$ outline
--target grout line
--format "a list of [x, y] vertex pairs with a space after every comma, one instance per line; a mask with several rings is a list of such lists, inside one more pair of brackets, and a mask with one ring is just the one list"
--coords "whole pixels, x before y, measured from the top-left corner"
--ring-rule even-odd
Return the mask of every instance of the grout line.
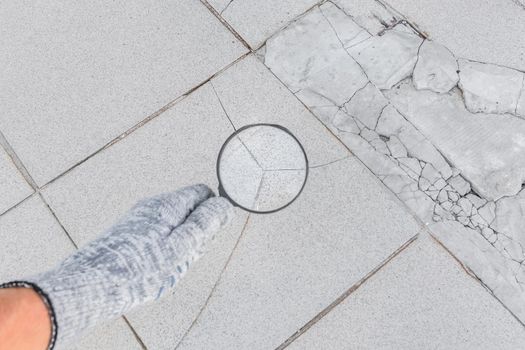
[[419, 232], [406, 242], [398, 248], [377, 266], [347, 290], [302, 327], [295, 333], [278, 346], [275, 350], [282, 350], [286, 348], [298, 338], [306, 332], [329, 313], [331, 311], [340, 304], [348, 297], [362, 286], [367, 281], [391, 261], [408, 247], [418, 238], [420, 233]]
[[0, 212], [0, 217], [6, 214], [20, 206], [31, 198], [36, 195], [36, 192], [34, 192], [32, 193], [14, 205], [2, 212]]
[[[209, 4], [207, 0], [200, 0], [200, 1], [218, 20], [233, 34], [235, 38], [241, 42], [251, 53], [252, 49], [250, 46], [242, 37], [226, 20], [222, 18], [221, 14], [217, 12], [217, 11], [214, 7]], [[233, 0], [232, 0], [228, 3], [227, 7], [230, 5]], [[226, 8], [222, 10], [224, 11]]]
[[49, 204], [47, 202], [43, 196], [40, 191], [37, 193], [40, 198], [46, 206], [50, 212], [62, 229], [71, 242], [75, 248], [76, 249], [78, 250], [78, 246], [69, 233], [58, 218], [56, 214]]
[[142, 348], [143, 350], [147, 350], [147, 348], [144, 342], [141, 338], [137, 331], [134, 328], [126, 317], [127, 316], [122, 316], [122, 318], [127, 325], [130, 329], [134, 336], [137, 341]]
[[247, 52], [236, 59], [195, 86], [191, 88], [184, 93], [153, 113], [110, 141], [94, 152], [78, 162], [54, 178], [43, 185], [41, 189], [45, 188], [57, 180], [66, 175], [74, 169], [88, 160], [122, 140], [134, 132], [160, 115], [167, 111], [190, 95], [195, 91], [232, 66], [243, 59], [251, 53]]
[[208, 305], [210, 300], [216, 289], [221, 279], [233, 256], [233, 255], [237, 248], [244, 235], [251, 217], [251, 214], [248, 214], [246, 220], [237, 240], [220, 273], [205, 302], [193, 320], [191, 324], [188, 328], [184, 333], [175, 347], [174, 350], [177, 350], [191, 330], [194, 327], [201, 315]]

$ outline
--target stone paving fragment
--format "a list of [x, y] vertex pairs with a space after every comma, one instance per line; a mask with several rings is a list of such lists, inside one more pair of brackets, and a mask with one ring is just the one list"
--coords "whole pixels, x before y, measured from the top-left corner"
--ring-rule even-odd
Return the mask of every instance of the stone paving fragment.
[[520, 97], [518, 100], [517, 106], [516, 109], [516, 115], [525, 119], [525, 78], [524, 80], [524, 84], [521, 90]]
[[288, 209], [269, 215], [251, 216], [245, 232], [224, 273], [202, 314], [186, 337], [179, 346], [177, 350], [214, 348], [221, 349], [274, 349], [334, 300], [398, 247], [419, 231], [420, 227], [393, 196], [381, 185], [357, 159], [351, 157], [328, 165], [311, 169], [309, 181], [302, 195]]
[[367, 39], [371, 36], [367, 31], [360, 26], [331, 2], [326, 2], [318, 7], [321, 12], [330, 24], [341, 43], [344, 48], [348, 48], [361, 42]]
[[[280, 76], [291, 90], [296, 92], [302, 89], [309, 88], [315, 92], [329, 99], [333, 99], [341, 103], [366, 84], [367, 80], [357, 63], [349, 56], [331, 25], [317, 6], [307, 15], [301, 18], [275, 36], [268, 40], [266, 47], [265, 63], [276, 75]], [[336, 81], [334, 71], [337, 67], [345, 67], [342, 71], [353, 79], [334, 84]]]
[[476, 192], [488, 199], [496, 200], [504, 196], [512, 196], [519, 192], [525, 179], [525, 157], [521, 156], [525, 153], [525, 123], [520, 119], [510, 116], [488, 114], [482, 117], [477, 114], [473, 114], [466, 110], [460, 95], [457, 91], [447, 94], [438, 94], [428, 91], [417, 91], [408, 80], [385, 94], [401, 110], [404, 115], [436, 145], [455, 166], [461, 170], [463, 176], [469, 180]]
[[5, 68], [0, 85], [0, 103], [2, 107], [1, 130], [38, 185], [43, 185], [98, 150], [110, 141], [235, 60], [246, 52], [246, 48], [198, 1], [166, 2], [148, 3], [138, 0], [120, 2], [73, 2], [48, 1], [36, 9], [33, 4], [7, 3], [1, 15], [3, 46], [0, 55], [0, 65]]
[[362, 0], [334, 0], [333, 2], [343, 9], [358, 25], [366, 29], [371, 34], [375, 35], [385, 30], [385, 25], [389, 26], [397, 21], [395, 17], [380, 3], [376, 1]]
[[468, 110], [474, 113], [482, 112], [485, 113], [495, 113], [499, 114], [506, 113], [516, 113], [518, 101], [523, 84], [524, 74], [518, 71], [508, 68], [495, 65], [476, 62], [461, 59], [458, 60], [460, 73], [459, 86], [462, 90], [466, 106]]
[[458, 72], [458, 65], [455, 57], [447, 48], [433, 41], [425, 40], [419, 51], [417, 62], [413, 72], [413, 77], [414, 85], [418, 90], [422, 89], [426, 89], [442, 93], [450, 91], [457, 83], [459, 79]]
[[385, 32], [382, 36], [375, 36], [348, 49], [350, 54], [360, 65], [364, 70], [369, 80], [373, 83], [380, 89], [389, 89], [402, 80], [410, 76], [417, 60], [417, 54], [423, 39], [414, 33], [400, 30], [390, 30]]
[[525, 340], [525, 331], [522, 325], [515, 319], [476, 281], [465, 273], [461, 266], [438, 244], [426, 234], [422, 234], [415, 242], [315, 324], [291, 344], [287, 349], [300, 350], [328, 349], [332, 350], [355, 349], [505, 349], [511, 350], [520, 348]]
[[24, 179], [21, 173], [17, 169], [15, 165], [7, 153], [0, 147], [0, 215], [7, 210], [21, 201], [32, 193], [33, 191], [31, 187]]

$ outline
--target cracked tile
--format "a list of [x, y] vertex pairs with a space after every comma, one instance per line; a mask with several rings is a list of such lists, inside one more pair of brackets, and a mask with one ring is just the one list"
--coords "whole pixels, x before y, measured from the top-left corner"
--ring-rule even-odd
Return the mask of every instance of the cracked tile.
[[206, 79], [247, 51], [220, 22], [199, 1], [171, 2], [149, 4], [138, 1], [64, 3], [50, 0], [37, 8], [30, 4], [8, 4], [2, 16], [2, 35], [5, 39], [0, 57], [0, 64], [5, 68], [0, 86], [2, 113], [0, 128], [37, 183], [41, 186], [76, 164], [134, 125]]
[[[216, 158], [221, 145], [233, 131], [209, 82], [172, 108], [108, 149], [98, 154], [45, 188], [44, 196], [77, 244], [82, 245], [93, 239], [142, 198], [197, 183], [204, 183], [217, 190], [215, 167]], [[128, 314], [129, 320], [148, 347], [155, 349], [172, 349], [181, 338], [203, 306], [240, 234], [247, 215], [239, 210], [234, 222], [211, 243], [208, 253], [203, 256], [176, 287], [173, 293], [158, 303], [148, 304]]]
[[309, 181], [301, 197], [284, 211], [267, 216], [251, 216], [245, 233], [206, 308], [188, 335], [180, 345], [179, 350], [202, 348], [239, 349], [264, 349], [275, 348], [402, 244], [419, 231], [419, 226], [394, 197], [386, 191], [359, 161], [352, 157], [328, 165], [312, 169]]
[[333, 2], [343, 9], [346, 13], [350, 15], [355, 22], [360, 26], [364, 28], [369, 32], [374, 35], [378, 34], [385, 29], [385, 24], [390, 25], [396, 22], [395, 17], [380, 3], [376, 1], [364, 0], [334, 0]]
[[426, 234], [422, 234], [418, 239], [402, 252], [296, 340], [288, 348], [293, 350], [326, 349], [426, 349], [430, 348], [443, 349], [519, 349], [525, 338], [525, 331], [520, 323], [476, 281], [466, 274], [462, 268], [451, 258], [447, 252]]
[[516, 113], [517, 106], [524, 79], [524, 74], [518, 71], [512, 69], [494, 65], [469, 61], [462, 59], [458, 60], [460, 73], [459, 86], [463, 93], [465, 100], [465, 104], [468, 110], [474, 113], [482, 112], [485, 113]]
[[375, 36], [363, 42], [348, 49], [350, 54], [360, 65], [364, 70], [368, 78], [380, 89], [389, 89], [402, 80], [410, 76], [416, 63], [418, 50], [423, 40], [414, 33], [394, 30], [388, 30], [381, 36]]
[[306, 151], [311, 166], [328, 163], [347, 156], [348, 152], [330, 133], [270, 72], [262, 63], [252, 56], [248, 56], [211, 81], [224, 106], [229, 117], [237, 128], [244, 125], [263, 122], [279, 124], [287, 128], [299, 139]]
[[[357, 90], [365, 85], [367, 80], [357, 63], [346, 52], [334, 29], [321, 10], [317, 7], [267, 41], [264, 62], [293, 92], [308, 88], [330, 100], [335, 101], [339, 104], [351, 97]], [[335, 79], [335, 72], [342, 72], [353, 79], [348, 80], [340, 79]]]
[[1, 195], [0, 200], [0, 215], [7, 210], [21, 201], [32, 193], [33, 191], [31, 187], [24, 179], [22, 175], [18, 170], [9, 156], [0, 146], [0, 191]]
[[437, 92], [444, 93], [449, 91], [458, 84], [459, 77], [457, 72], [458, 66], [456, 59], [452, 53], [445, 47], [433, 41], [425, 40], [421, 46], [418, 55], [418, 59], [414, 69], [413, 76], [414, 85], [418, 90], [425, 89], [431, 90]]
[[461, 172], [464, 177], [472, 184], [475, 191], [487, 199], [498, 199], [504, 196], [514, 195], [520, 191], [525, 178], [525, 158], [521, 155], [525, 154], [525, 124], [522, 120], [509, 116], [488, 114], [481, 117], [466, 110], [458, 92], [454, 91], [449, 94], [438, 94], [428, 91], [417, 91], [409, 81], [400, 84], [399, 89], [393, 89], [386, 94], [390, 99], [415, 126], [425, 134]]

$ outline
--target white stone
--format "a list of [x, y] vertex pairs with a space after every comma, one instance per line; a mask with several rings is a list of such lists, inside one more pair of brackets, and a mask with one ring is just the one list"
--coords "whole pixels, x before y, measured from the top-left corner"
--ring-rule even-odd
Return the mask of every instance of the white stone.
[[439, 348], [462, 349], [513, 349], [520, 348], [525, 340], [525, 331], [520, 323], [474, 279], [467, 275], [461, 266], [452, 259], [448, 252], [426, 235], [422, 235], [404, 251], [390, 262], [292, 343], [287, 349], [291, 350], [338, 349], [405, 349], [409, 350]]
[[394, 135], [392, 135], [386, 143], [390, 152], [390, 153], [395, 159], [400, 158], [407, 157], [407, 151], [406, 149], [398, 138]]
[[340, 40], [345, 48], [355, 45], [369, 38], [370, 34], [365, 30], [354, 22], [351, 17], [347, 15], [333, 4], [332, 2], [326, 2], [319, 7], [322, 13], [331, 25], [333, 28], [337, 36]]
[[466, 198], [470, 200], [476, 208], [479, 208], [483, 206], [487, 201], [472, 193], [468, 193], [466, 196]]
[[291, 24], [266, 42], [266, 53], [264, 62], [292, 91], [296, 92], [305, 88], [310, 88], [322, 95], [328, 89], [328, 96], [324, 96], [336, 105], [344, 103], [352, 96], [355, 91], [365, 85], [367, 80], [360, 68], [348, 55], [330, 24], [317, 7]]
[[382, 23], [386, 23], [390, 25], [396, 22], [395, 17], [381, 4], [375, 1], [359, 0], [334, 0], [334, 3], [343, 8], [346, 13], [350, 14], [355, 21], [369, 32], [375, 35], [386, 29]]
[[448, 183], [462, 196], [466, 195], [470, 190], [471, 188], [469, 183], [460, 175], [453, 177], [448, 180]]
[[357, 91], [350, 101], [349, 101], [343, 106], [346, 112], [360, 121], [370, 129], [374, 130], [376, 127], [378, 118], [380, 117], [382, 111], [388, 103], [388, 102], [379, 90], [372, 84], [368, 83], [365, 87]]
[[357, 62], [362, 66], [371, 82], [375, 84], [379, 89], [389, 89], [397, 83], [411, 75], [416, 62], [418, 49], [421, 44], [423, 39], [415, 34], [393, 30], [390, 30], [381, 36], [375, 36], [363, 42], [348, 49], [348, 51]]
[[38, 185], [43, 185], [101, 148], [110, 141], [217, 72], [248, 51], [199, 1], [148, 3], [138, 0], [103, 3], [48, 1], [36, 11], [34, 4], [6, 3], [1, 16], [3, 41], [0, 53], [0, 66], [4, 67], [0, 85], [0, 104], [2, 108], [0, 128]]
[[482, 197], [489, 200], [494, 200], [506, 196], [512, 196], [519, 192], [525, 179], [525, 123], [521, 119], [505, 115], [491, 115], [481, 116], [467, 111], [458, 91], [454, 90], [449, 94], [439, 94], [426, 90], [415, 90], [410, 82], [404, 82], [397, 88], [386, 92], [387, 96], [394, 105], [440, 150], [455, 167], [461, 170], [462, 176], [470, 182], [476, 192]]
[[344, 132], [348, 132], [356, 134], [360, 134], [361, 130], [358, 125], [355, 121], [354, 118], [349, 115], [342, 110], [338, 110], [334, 117], [332, 122], [326, 125], [332, 125], [338, 130]]
[[495, 113], [515, 113], [519, 97], [523, 84], [524, 74], [518, 71], [512, 69], [494, 65], [469, 61], [462, 59], [458, 60], [460, 72], [460, 77], [459, 86], [463, 92], [467, 109], [472, 112]]
[[413, 74], [413, 78], [414, 84], [417, 89], [428, 89], [437, 92], [444, 93], [449, 91], [457, 84], [459, 77], [457, 72], [458, 68], [456, 59], [452, 53], [445, 47], [433, 41], [425, 40], [420, 48], [418, 58]]
[[478, 212], [481, 217], [489, 224], [491, 224], [495, 218], [495, 215], [496, 205], [494, 202], [490, 201], [478, 209]]
[[0, 146], [0, 215], [7, 210], [21, 201], [32, 193], [33, 191], [31, 187], [24, 179], [21, 173], [17, 169], [15, 165], [9, 156]]

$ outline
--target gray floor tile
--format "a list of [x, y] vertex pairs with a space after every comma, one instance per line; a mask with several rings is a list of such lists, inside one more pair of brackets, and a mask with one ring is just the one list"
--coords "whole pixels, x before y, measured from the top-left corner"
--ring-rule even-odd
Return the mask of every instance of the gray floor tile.
[[319, 1], [315, 0], [301, 0], [289, 1], [271, 0], [267, 1], [247, 0], [235, 0], [231, 1], [217, 0], [211, 0], [210, 3], [221, 15], [248, 43], [252, 48], [256, 48], [262, 44], [266, 39], [286, 25], [297, 16], [305, 11]]
[[24, 179], [21, 174], [16, 168], [11, 159], [4, 150], [0, 148], [0, 214], [4, 212], [21, 201], [33, 192], [30, 186]]
[[394, 198], [358, 160], [352, 157], [313, 170], [304, 192], [294, 204], [277, 214], [251, 216], [245, 233], [207, 306], [178, 349], [273, 349], [286, 339], [418, 232], [420, 227], [398, 200]]
[[70, 3], [51, 1], [41, 5], [7, 3], [1, 16], [2, 26], [3, 48], [0, 54], [0, 65], [5, 66], [0, 83], [0, 104], [2, 108], [0, 128], [38, 184], [42, 185], [83, 159], [135, 124], [207, 78], [239, 57], [246, 50], [207, 9], [197, 1], [150, 3], [138, 1], [118, 1], [109, 3], [101, 1], [85, 1]]
[[410, 246], [292, 344], [288, 349], [416, 349], [520, 349], [525, 341], [525, 329], [513, 316], [474, 279], [468, 275], [451, 256], [425, 233]]
[[0, 217], [0, 244], [1, 250], [0, 281], [6, 281], [14, 279], [20, 279], [41, 272], [45, 269], [51, 268], [75, 250], [73, 245], [39, 197], [35, 195]]
[[81, 338], [69, 344], [56, 348], [56, 350], [139, 350], [143, 349], [128, 326], [123, 319], [118, 319], [118, 320], [97, 326], [94, 330], [90, 332]]

